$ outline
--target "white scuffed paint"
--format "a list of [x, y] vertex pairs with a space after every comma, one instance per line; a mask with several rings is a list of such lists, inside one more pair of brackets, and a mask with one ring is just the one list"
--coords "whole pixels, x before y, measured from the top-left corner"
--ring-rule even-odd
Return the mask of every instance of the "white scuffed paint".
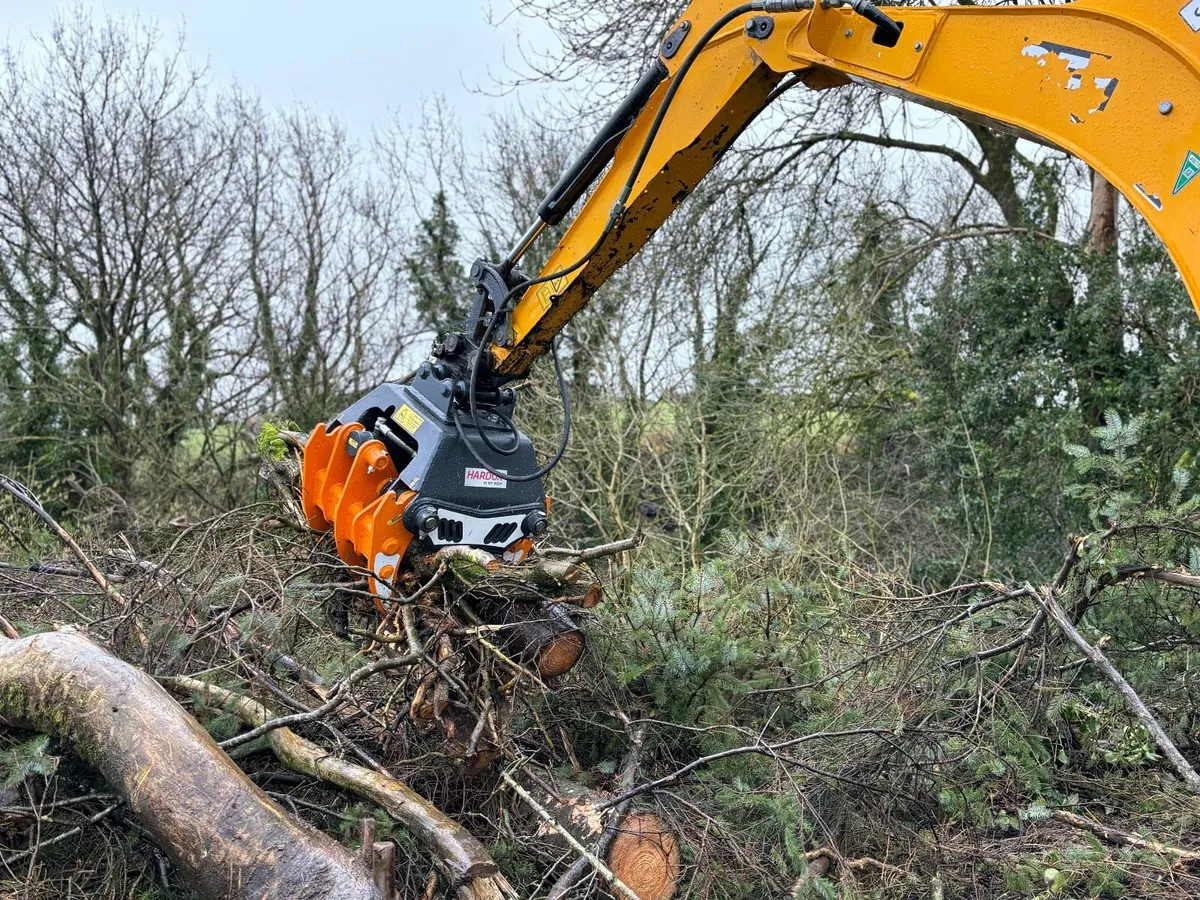
[[[1044, 57], [1053, 53], [1067, 63], [1068, 72], [1078, 72], [1090, 67], [1093, 53], [1052, 44], [1053, 49], [1042, 44], [1029, 44], [1022, 49], [1022, 56], [1038, 59], [1038, 64], [1043, 66], [1047, 63]], [[1200, 0], [1195, 1], [1200, 4]]]
[[1068, 81], [1066, 87], [1067, 90], [1077, 91], [1082, 88], [1082, 76], [1074, 73]]
[[1163, 203], [1160, 197], [1156, 194], [1150, 194], [1140, 182], [1134, 185], [1136, 189], [1156, 210], [1161, 211], [1163, 208]]
[[1061, 50], [1058, 54], [1059, 58], [1065, 60], [1068, 66], [1068, 71], [1077, 71], [1085, 69], [1089, 67], [1091, 62], [1091, 55], [1077, 54]]

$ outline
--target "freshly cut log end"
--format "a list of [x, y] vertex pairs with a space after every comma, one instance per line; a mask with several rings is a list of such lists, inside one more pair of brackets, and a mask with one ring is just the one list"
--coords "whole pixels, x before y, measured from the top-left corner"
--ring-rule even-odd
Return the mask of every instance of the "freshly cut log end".
[[582, 654], [585, 642], [582, 632], [576, 630], [558, 636], [540, 649], [537, 660], [537, 671], [542, 678], [550, 678], [564, 674], [573, 668]]
[[577, 601], [579, 605], [586, 609], [592, 609], [599, 605], [603, 598], [603, 589], [599, 583], [591, 583], [586, 588]]
[[[605, 830], [606, 816], [602, 808], [611, 797], [570, 781], [557, 777], [551, 772], [540, 770], [528, 781], [534, 798], [554, 819], [557, 829], [540, 820], [534, 833], [537, 837], [547, 839], [564, 848], [569, 845], [557, 837], [563, 831], [588, 846], [595, 846], [603, 834], [607, 845], [602, 857], [612, 873], [643, 900], [671, 900], [675, 895], [681, 875], [681, 856], [678, 838], [660, 817], [651, 812], [636, 810], [628, 812], [616, 822], [615, 833]], [[560, 880], [550, 895], [564, 898], [574, 883]]]
[[585, 642], [584, 635], [568, 612], [560, 604], [545, 602], [535, 606], [520, 604], [507, 604], [501, 609], [487, 610], [487, 619], [506, 626], [503, 639], [505, 651], [524, 664], [536, 669], [538, 675], [543, 678], [552, 678], [566, 673], [577, 663], [582, 654]]
[[651, 813], [632, 813], [623, 819], [608, 852], [608, 863], [614, 875], [635, 892], [641, 900], [667, 900], [674, 896], [681, 873], [679, 844], [675, 836], [659, 817]]

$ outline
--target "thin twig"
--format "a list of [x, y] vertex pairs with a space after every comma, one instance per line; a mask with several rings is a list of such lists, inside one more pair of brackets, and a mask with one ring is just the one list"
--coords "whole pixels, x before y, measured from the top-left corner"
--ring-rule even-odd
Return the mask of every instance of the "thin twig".
[[419, 657], [413, 655], [392, 659], [383, 659], [357, 669], [338, 684], [330, 693], [329, 699], [320, 706], [308, 712], [292, 714], [268, 721], [249, 731], [222, 742], [219, 746], [227, 751], [252, 741], [278, 728], [304, 724], [321, 719], [334, 711], [349, 699], [349, 690], [356, 683], [372, 675], [385, 670], [410, 666], [419, 661]]
[[0, 475], [0, 488], [28, 508], [45, 524], [50, 528], [87, 570], [91, 577], [106, 595], [121, 607], [127, 606], [127, 602], [121, 593], [115, 589], [71, 536], [45, 509], [32, 493], [23, 485], [7, 476]]
[[1089, 832], [1112, 844], [1123, 845], [1167, 856], [1174, 856], [1180, 860], [1193, 861], [1200, 860], [1200, 851], [1191, 850], [1170, 846], [1101, 824], [1092, 820], [1064, 810], [1055, 810], [1050, 813], [1052, 819]]
[[642, 794], [675, 784], [696, 770], [706, 767], [714, 762], [739, 755], [749, 754], [774, 755], [781, 751], [817, 740], [869, 735], [878, 736], [893, 736], [898, 733], [893, 729], [864, 728], [833, 732], [821, 732], [803, 736], [772, 744], [753, 744], [725, 750], [699, 758], [668, 775], [633, 788], [599, 805], [597, 809], [606, 810]]
[[61, 842], [82, 832], [85, 827], [95, 824], [105, 818], [124, 804], [123, 799], [109, 806], [79, 825], [64, 832], [48, 840], [38, 842], [35, 846], [9, 855], [0, 860], [0, 866], [7, 866], [38, 853], [42, 849]]

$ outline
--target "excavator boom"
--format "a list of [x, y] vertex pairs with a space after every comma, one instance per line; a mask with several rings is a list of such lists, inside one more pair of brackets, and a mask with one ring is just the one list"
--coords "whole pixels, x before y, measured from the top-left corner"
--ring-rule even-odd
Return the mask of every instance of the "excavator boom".
[[[902, 30], [895, 42], [851, 9], [826, 6], [786, 13], [746, 12], [723, 26], [696, 58], [664, 117], [620, 221], [610, 230], [585, 266], [526, 290], [512, 310], [511, 341], [492, 347], [503, 375], [522, 376], [610, 275], [631, 259], [707, 174], [740, 133], [760, 113], [784, 77], [793, 72], [816, 89], [863, 83], [930, 107], [1064, 149], [1102, 173], [1142, 215], [1167, 246], [1198, 309], [1200, 305], [1200, 0], [1082, 0], [1065, 6], [884, 8]], [[670, 84], [694, 41], [738, 4], [727, 0], [693, 0], [663, 45], [667, 74], [617, 149], [614, 160], [543, 267], [542, 277], [566, 269], [587, 253], [602, 235]]]
[[[867, 0], [694, 0], [661, 43], [660, 55], [542, 205], [536, 220], [502, 262], [476, 261], [474, 309], [463, 331], [444, 336], [410, 384], [385, 384], [312, 433], [305, 455], [302, 496], [311, 527], [333, 530], [342, 560], [369, 569], [371, 588], [381, 600], [389, 597], [409, 545], [466, 544], [521, 560], [547, 526], [548, 506], [541, 479], [566, 450], [570, 417], [565, 381], [558, 370], [566, 420], [561, 446], [549, 465], [538, 468], [531, 443], [512, 424], [516, 395], [505, 385], [528, 374], [536, 359], [553, 350], [556, 336], [609, 277], [635, 255], [777, 93], [786, 78], [798, 78], [814, 90], [861, 84], [1066, 150], [1094, 167], [1124, 194], [1165, 243], [1193, 300], [1200, 310], [1200, 0], [1084, 0], [1066, 5], [878, 8]], [[519, 262], [543, 230], [564, 220], [577, 205], [579, 210], [537, 277], [521, 273]]]

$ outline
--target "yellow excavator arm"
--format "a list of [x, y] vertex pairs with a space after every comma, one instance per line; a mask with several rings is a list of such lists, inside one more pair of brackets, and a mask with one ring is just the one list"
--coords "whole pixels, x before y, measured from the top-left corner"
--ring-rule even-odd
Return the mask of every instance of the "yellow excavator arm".
[[[469, 545], [519, 561], [548, 526], [548, 503], [541, 482], [568, 446], [570, 414], [565, 382], [555, 354], [565, 418], [562, 442], [549, 464], [539, 466], [530, 440], [512, 425], [516, 395], [506, 384], [524, 375], [607, 278], [634, 256], [792, 75], [816, 90], [860, 83], [1069, 151], [1099, 171], [1129, 199], [1167, 246], [1194, 301], [1200, 309], [1200, 0], [1085, 0], [1064, 6], [879, 8], [866, 0], [694, 0], [668, 34], [654, 63], [541, 206], [538, 219], [501, 263], [475, 262], [475, 307], [463, 331], [443, 336], [410, 384], [384, 384], [311, 434], [304, 457], [303, 502], [310, 526], [333, 531], [342, 560], [368, 569], [370, 586], [381, 602], [392, 595], [409, 546]], [[519, 262], [544, 229], [562, 222], [591, 190], [538, 276], [522, 275]]]
[[[491, 347], [502, 375], [523, 375], [609, 276], [631, 259], [720, 159], [723, 152], [763, 109], [784, 77], [795, 72], [811, 87], [821, 89], [858, 83], [1065, 150], [1097, 169], [1133, 204], [1167, 246], [1195, 303], [1200, 310], [1200, 0], [1085, 0], [1064, 6], [883, 8], [901, 30], [898, 36], [841, 4], [816, 3], [811, 9], [771, 13], [771, 3], [741, 4], [725, 0], [694, 0], [663, 43], [661, 62], [668, 71], [615, 150], [615, 157], [544, 266], [540, 279], [568, 269], [595, 248], [585, 265], [528, 288], [514, 305], [510, 335]], [[721, 19], [728, 19], [696, 54], [665, 114], [618, 221], [610, 228], [610, 217], [675, 76], [700, 38]]]

